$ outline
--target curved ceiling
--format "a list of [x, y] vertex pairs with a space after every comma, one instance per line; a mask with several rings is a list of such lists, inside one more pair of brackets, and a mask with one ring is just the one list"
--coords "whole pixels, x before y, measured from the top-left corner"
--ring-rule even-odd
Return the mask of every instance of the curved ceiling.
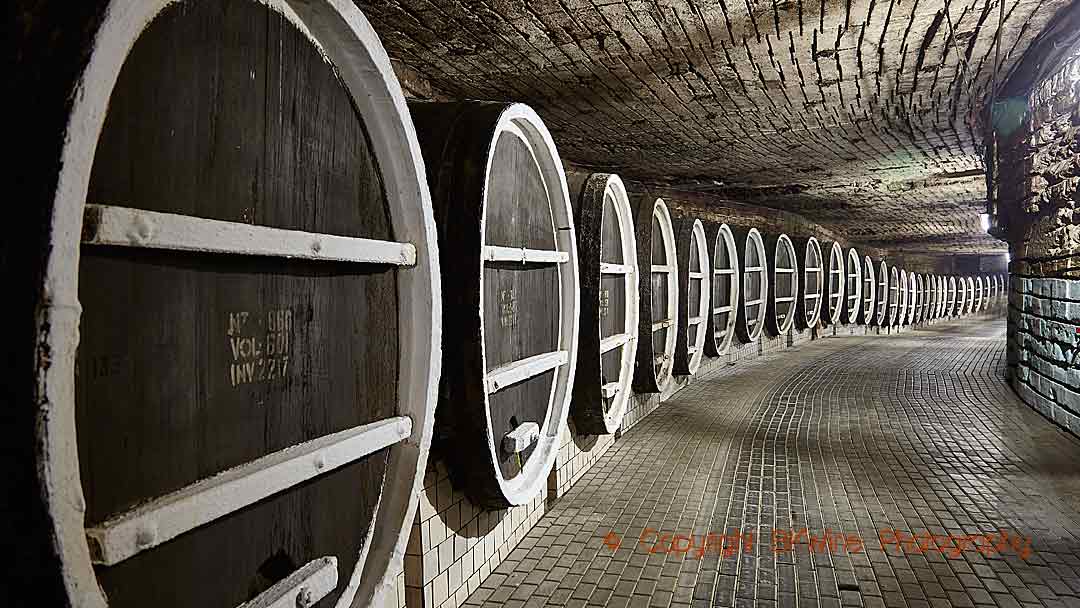
[[908, 0], [392, 0], [359, 3], [393, 57], [415, 71], [438, 93], [447, 97], [523, 101], [536, 107], [553, 133], [563, 158], [577, 164], [616, 171], [626, 177], [797, 212], [866, 244], [946, 251], [1004, 251], [1004, 245], [981, 231], [978, 215], [985, 207], [985, 181], [979, 149], [978, 114], [990, 89], [1001, 80], [1066, 1]]

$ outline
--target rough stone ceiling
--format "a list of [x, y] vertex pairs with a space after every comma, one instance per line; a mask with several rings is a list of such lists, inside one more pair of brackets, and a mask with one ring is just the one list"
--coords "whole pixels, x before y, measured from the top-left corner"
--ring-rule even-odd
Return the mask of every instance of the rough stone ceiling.
[[[437, 92], [448, 97], [523, 101], [535, 106], [551, 129], [564, 160], [619, 172], [628, 177], [799, 212], [860, 242], [947, 251], [1003, 251], [1004, 245], [981, 231], [977, 215], [984, 209], [985, 189], [976, 120], [993, 81], [1000, 6], [992, 0], [391, 0], [359, 3], [393, 57], [421, 75]], [[1000, 81], [1067, 0], [1005, 0], [998, 75]]]

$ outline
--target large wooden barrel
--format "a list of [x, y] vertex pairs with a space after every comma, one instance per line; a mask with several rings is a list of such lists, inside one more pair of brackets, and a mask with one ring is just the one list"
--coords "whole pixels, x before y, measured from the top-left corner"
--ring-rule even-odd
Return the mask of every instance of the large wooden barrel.
[[889, 267], [889, 285], [887, 326], [892, 327], [896, 327], [900, 318], [901, 302], [901, 292], [906, 293], [906, 283], [902, 291], [899, 270], [896, 266]]
[[767, 299], [765, 329], [768, 335], [775, 337], [788, 332], [794, 324], [797, 301], [800, 299], [798, 257], [794, 244], [786, 234], [773, 235], [767, 236], [764, 240], [767, 264], [770, 280], [770, 295]]
[[767, 270], [766, 249], [760, 232], [755, 228], [735, 228], [732, 230], [742, 271], [742, 279], [739, 291], [738, 317], [736, 323], [736, 334], [742, 343], [753, 343], [758, 341], [764, 329], [766, 313], [766, 304], [769, 294], [769, 279]]
[[856, 249], [853, 247], [848, 249], [845, 265], [846, 269], [844, 322], [850, 324], [857, 323], [861, 310], [862, 304], [862, 259]]
[[816, 328], [819, 324], [822, 314], [823, 301], [825, 297], [825, 266], [820, 245], [815, 237], [793, 240], [797, 252], [802, 254], [802, 277], [800, 295], [796, 302], [795, 321], [797, 327], [801, 329]]
[[989, 299], [991, 304], [996, 300], [1000, 292], [1000, 284], [999, 280], [998, 275], [994, 274], [993, 275], [989, 275], [990, 283]]
[[894, 325], [900, 327], [907, 325], [910, 312], [910, 301], [911, 299], [909, 275], [905, 269], [899, 269], [898, 274], [899, 296], [896, 319]]
[[708, 337], [704, 340], [704, 350], [707, 355], [715, 357], [725, 354], [730, 346], [735, 332], [740, 289], [738, 252], [731, 230], [725, 223], [706, 223], [705, 228], [707, 242], [712, 244], [711, 268], [712, 272], [710, 306], [711, 310], [706, 331]]
[[824, 258], [827, 262], [826, 287], [826, 297], [821, 318], [821, 322], [823, 326], [835, 325], [841, 321], [844, 306], [845, 290], [845, 258], [843, 249], [837, 241], [825, 241], [822, 248]]
[[892, 292], [890, 280], [890, 269], [885, 260], [881, 260], [878, 265], [876, 289], [876, 309], [874, 319], [874, 324], [879, 327], [888, 327], [889, 302]]
[[577, 433], [597, 435], [614, 433], [620, 427], [630, 399], [634, 360], [636, 353], [639, 319], [638, 286], [638, 257], [633, 219], [629, 201], [623, 182], [617, 175], [604, 173], [576, 173], [567, 175], [577, 234], [578, 266], [580, 285], [580, 327], [571, 412]]
[[673, 374], [683, 376], [695, 374], [700, 366], [704, 351], [710, 304], [710, 279], [709, 250], [703, 224], [698, 218], [680, 217], [674, 223], [677, 252], [680, 308], [673, 369]]
[[541, 119], [527, 105], [484, 102], [445, 103], [415, 102], [409, 103], [424, 154], [438, 229], [444, 293], [445, 342], [452, 345], [444, 357], [437, 425], [437, 445], [448, 462], [451, 481], [477, 504], [491, 509], [524, 504], [544, 488], [557, 451], [560, 431], [568, 416], [577, 357], [579, 313], [579, 270], [575, 229], [566, 180], [554, 142]]
[[976, 310], [977, 298], [975, 278], [969, 275], [965, 278], [966, 290], [966, 301], [965, 314], [971, 314]]
[[664, 200], [648, 195], [631, 196], [631, 208], [633, 212], [638, 250], [640, 309], [638, 340], [632, 387], [638, 393], [661, 393], [672, 378], [679, 309], [676, 243], [670, 214]]
[[[24, 464], [38, 490], [14, 494], [7, 504], [41, 517], [5, 511], [5, 520], [20, 522], [18, 559], [37, 606], [190, 606], [383, 604], [392, 595], [422, 482], [432, 430], [441, 352], [439, 263], [431, 205], [411, 120], [389, 60], [364, 16], [349, 2], [148, 1], [37, 5], [22, 40], [25, 61], [42, 87], [40, 141], [24, 150], [42, 164], [31, 191], [12, 194], [33, 211], [33, 223], [12, 227], [27, 248], [19, 257], [0, 255], [6, 267], [35, 269], [16, 290], [32, 297], [34, 342], [17, 345], [34, 370], [7, 370], [30, 389], [15, 401], [34, 418], [27, 426], [5, 418], [5, 445], [34, 445]], [[47, 41], [33, 39], [34, 30], [51, 32]], [[4, 483], [19, 483], [5, 468]]]
[[859, 318], [860, 323], [866, 325], [872, 324], [875, 315], [876, 293], [876, 282], [874, 262], [870, 256], [863, 256], [862, 263], [862, 307]]
[[932, 294], [931, 295], [930, 275], [923, 273], [917, 275], [918, 308], [916, 312], [915, 323], [922, 323], [929, 320], [929, 311]]
[[954, 276], [948, 276], [946, 284], [946, 295], [944, 316], [951, 317], [956, 316], [957, 312], [958, 299], [957, 278]]
[[935, 319], [939, 319], [944, 318], [947, 314], [949, 293], [948, 292], [948, 281], [946, 276], [942, 275], [936, 275], [938, 290], [936, 311], [935, 314]]
[[965, 315], [967, 311], [968, 295], [968, 285], [965, 276], [956, 277], [956, 308], [954, 312], [954, 316], [961, 316]]
[[908, 308], [906, 318], [906, 322], [909, 326], [914, 323], [919, 304], [919, 295], [917, 279], [917, 273], [912, 272], [908, 272], [907, 276], [908, 288]]
[[985, 307], [987, 290], [987, 277], [984, 275], [979, 275], [974, 278], [975, 282], [975, 293], [973, 310], [976, 312], [983, 310]]

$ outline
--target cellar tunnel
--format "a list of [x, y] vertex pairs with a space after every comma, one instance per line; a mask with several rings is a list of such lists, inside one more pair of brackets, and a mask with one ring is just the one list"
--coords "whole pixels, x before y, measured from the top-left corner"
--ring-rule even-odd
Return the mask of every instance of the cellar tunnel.
[[0, 605], [45, 607], [410, 608], [601, 606], [662, 608], [1080, 606], [1080, 1], [1058, 0], [353, 0], [95, 0], [74, 6], [18, 0], [8, 10], [13, 196], [20, 209], [0, 246], [11, 319], [3, 353], [2, 535], [10, 545], [0, 579]]

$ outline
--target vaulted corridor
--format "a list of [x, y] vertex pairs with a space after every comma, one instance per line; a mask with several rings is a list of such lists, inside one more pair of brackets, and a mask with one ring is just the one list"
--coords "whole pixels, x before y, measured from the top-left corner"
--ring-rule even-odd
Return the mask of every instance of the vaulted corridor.
[[943, 323], [892, 336], [840, 337], [819, 340], [711, 373], [698, 380], [624, 435], [548, 513], [467, 603], [489, 606], [973, 606], [1080, 606], [1080, 478], [1074, 474], [1080, 443], [1020, 401], [1005, 382], [1005, 322], [999, 317]]

